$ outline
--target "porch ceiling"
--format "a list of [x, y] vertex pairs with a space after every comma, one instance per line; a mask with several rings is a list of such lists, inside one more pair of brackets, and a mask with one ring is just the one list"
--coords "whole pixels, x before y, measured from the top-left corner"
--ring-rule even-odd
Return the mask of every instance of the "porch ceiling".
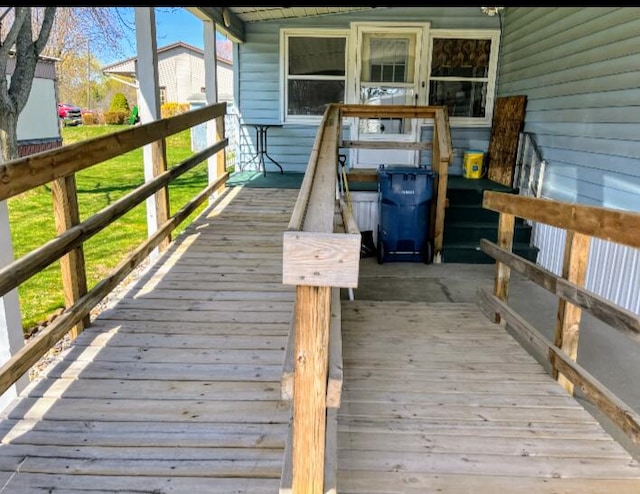
[[244, 42], [244, 24], [249, 23], [275, 21], [283, 19], [313, 17], [355, 11], [369, 10], [382, 7], [320, 7], [314, 6], [312, 7], [199, 7], [189, 8], [194, 14], [211, 20], [217, 23], [221, 29], [231, 38], [239, 42]]

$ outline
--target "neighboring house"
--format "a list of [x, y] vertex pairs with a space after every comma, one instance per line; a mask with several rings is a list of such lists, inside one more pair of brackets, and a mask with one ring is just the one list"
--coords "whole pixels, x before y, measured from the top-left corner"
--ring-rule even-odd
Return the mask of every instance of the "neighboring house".
[[[57, 59], [48, 57], [41, 57], [38, 61], [31, 91], [25, 107], [19, 115], [17, 129], [18, 149], [20, 157], [62, 146], [62, 141], [57, 110], [57, 74], [56, 67]], [[8, 81], [15, 70], [15, 58], [9, 58], [7, 67]]]
[[[203, 93], [205, 88], [204, 79], [204, 52], [200, 49], [183, 42], [177, 42], [157, 49], [158, 73], [161, 103], [188, 103], [194, 94]], [[232, 101], [233, 95], [232, 43], [226, 40], [217, 42], [217, 61], [218, 101]], [[104, 74], [126, 84], [137, 87], [136, 74], [136, 66], [137, 56], [106, 66], [101, 70]]]

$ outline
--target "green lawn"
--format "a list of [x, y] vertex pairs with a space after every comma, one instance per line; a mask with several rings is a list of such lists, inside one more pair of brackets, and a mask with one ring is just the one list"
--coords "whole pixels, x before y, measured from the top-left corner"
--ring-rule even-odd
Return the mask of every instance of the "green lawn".
[[[81, 220], [86, 219], [143, 183], [144, 177], [142, 148], [84, 170], [76, 175]], [[144, 240], [147, 235], [145, 202], [144, 202], [86, 242], [84, 248], [89, 290], [126, 257], [125, 256]], [[14, 257], [18, 258], [56, 237], [50, 186], [43, 186], [8, 200]], [[59, 262], [56, 262], [20, 286], [19, 293], [24, 330], [28, 332], [32, 327], [47, 319], [55, 310], [64, 306]], [[179, 178], [169, 186], [170, 212], [174, 213], [204, 188], [207, 182], [207, 164], [203, 162]], [[62, 128], [63, 145], [123, 130], [124, 126], [79, 126]], [[170, 167], [184, 160], [192, 154], [190, 146], [190, 131], [186, 130], [167, 139], [167, 159]], [[203, 204], [196, 212], [175, 231], [175, 236], [207, 205]]]

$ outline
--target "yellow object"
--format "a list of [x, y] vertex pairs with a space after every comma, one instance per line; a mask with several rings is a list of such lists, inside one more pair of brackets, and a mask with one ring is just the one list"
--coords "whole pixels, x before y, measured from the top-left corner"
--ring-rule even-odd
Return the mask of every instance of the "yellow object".
[[463, 177], [469, 179], [481, 179], [484, 175], [483, 170], [484, 152], [480, 151], [473, 150], [469, 150], [464, 153], [463, 168]]

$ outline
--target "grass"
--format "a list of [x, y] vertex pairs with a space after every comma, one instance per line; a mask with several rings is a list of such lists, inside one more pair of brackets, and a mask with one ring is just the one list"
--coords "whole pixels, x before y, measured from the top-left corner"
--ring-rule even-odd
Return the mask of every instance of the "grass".
[[[76, 182], [81, 222], [144, 183], [144, 169], [142, 148], [128, 153], [76, 173]], [[143, 202], [87, 241], [84, 245], [88, 289], [92, 288], [147, 237], [146, 206]], [[14, 254], [16, 259], [39, 247], [56, 236], [50, 187], [45, 185], [10, 199], [8, 204]], [[22, 315], [23, 328], [26, 333], [47, 319], [59, 309], [64, 307], [64, 300], [59, 262], [55, 262], [20, 286], [18, 290]], [[203, 189], [207, 182], [207, 168], [204, 162], [172, 182], [169, 187], [170, 215], [174, 213]], [[169, 168], [191, 156], [190, 131], [186, 130], [167, 138], [167, 159]], [[62, 134], [64, 145], [122, 130], [123, 126], [90, 126], [63, 127]], [[206, 207], [206, 202], [173, 232], [174, 236], [184, 229], [199, 212]]]

